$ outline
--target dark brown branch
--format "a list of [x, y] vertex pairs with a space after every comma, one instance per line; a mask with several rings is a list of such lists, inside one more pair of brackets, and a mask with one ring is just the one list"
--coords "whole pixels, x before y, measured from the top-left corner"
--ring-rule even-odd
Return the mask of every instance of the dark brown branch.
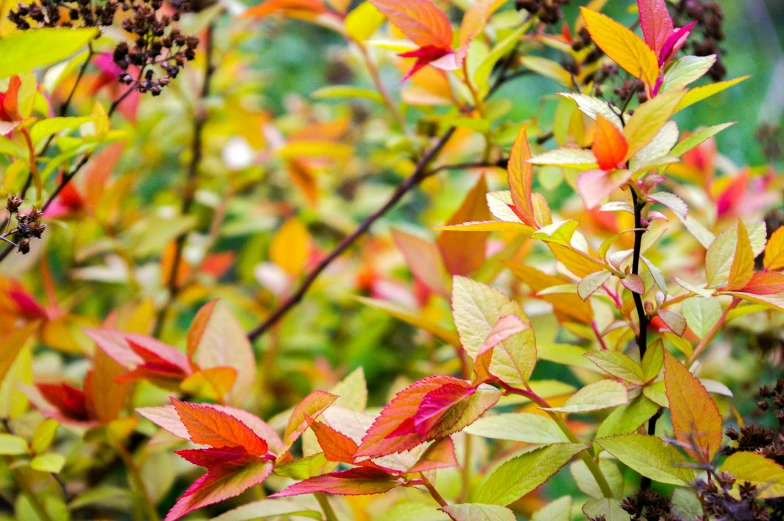
[[[204, 106], [204, 101], [209, 95], [211, 82], [215, 69], [213, 62], [213, 48], [214, 24], [212, 23], [208, 26], [205, 41], [205, 72], [193, 122], [193, 136], [190, 161], [188, 167], [181, 209], [181, 215], [187, 215], [190, 211], [195, 199], [199, 171], [203, 155], [203, 132], [207, 117]], [[167, 283], [168, 296], [166, 302], [158, 312], [153, 330], [153, 335], [158, 338], [162, 331], [166, 315], [181, 289], [178, 285], [178, 274], [188, 233], [184, 232], [176, 238], [174, 255]]]
[[298, 289], [281, 304], [274, 313], [258, 326], [248, 333], [248, 338], [252, 341], [261, 336], [299, 303], [312, 285], [324, 270], [359, 238], [367, 232], [374, 223], [391, 209], [411, 190], [427, 177], [429, 165], [437, 156], [454, 133], [456, 128], [452, 127], [437, 142], [419, 161], [414, 172], [403, 183], [399, 185], [385, 204], [364, 220], [354, 232], [342, 240], [335, 249], [317, 265], [300, 285]]

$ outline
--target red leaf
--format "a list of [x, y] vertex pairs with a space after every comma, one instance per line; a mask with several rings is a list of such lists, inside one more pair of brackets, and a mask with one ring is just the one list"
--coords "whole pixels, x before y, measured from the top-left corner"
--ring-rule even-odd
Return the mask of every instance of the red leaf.
[[421, 47], [431, 46], [449, 50], [452, 46], [453, 36], [451, 25], [445, 14], [429, 0], [371, 0], [372, 4], [376, 6], [389, 20], [393, 24], [415, 43]]
[[640, 23], [644, 38], [647, 44], [652, 50], [658, 54], [673, 31], [674, 30], [673, 23], [668, 11], [665, 0], [637, 0], [640, 18]]
[[460, 408], [464, 410], [467, 405], [466, 399], [475, 393], [476, 389], [465, 382], [459, 384], [449, 383], [429, 392], [420, 405], [414, 418], [414, 430], [422, 436], [432, 435], [431, 431], [437, 426], [441, 429], [448, 429], [456, 423], [463, 411], [458, 414], [451, 414], [448, 423], [444, 425], [438, 425], [446, 418], [447, 414]]
[[208, 406], [186, 403], [175, 398], [171, 399], [176, 411], [194, 443], [208, 445], [215, 448], [232, 447], [242, 447], [252, 454], [263, 456], [268, 453], [268, 443], [260, 437], [248, 426], [233, 416], [229, 414]]
[[338, 397], [324, 391], [314, 391], [303, 399], [294, 409], [288, 421], [283, 440], [287, 448], [291, 446], [308, 427], [308, 418], [312, 419], [316, 418], [333, 403]]
[[407, 473], [425, 472], [445, 468], [453, 467], [458, 465], [453, 442], [450, 437], [446, 437], [434, 442], [419, 459], [416, 464], [407, 470]]
[[187, 461], [191, 463], [208, 469], [212, 469], [234, 462], [241, 460], [250, 456], [243, 447], [234, 447], [232, 448], [185, 449], [183, 450], [175, 450], [174, 452]]
[[306, 420], [316, 437], [319, 444], [323, 451], [325, 457], [328, 461], [348, 463], [352, 463], [358, 446], [352, 439], [342, 433], [323, 423], [314, 420], [306, 415]]
[[760, 295], [769, 295], [784, 292], [784, 274], [776, 272], [758, 272], [753, 274], [751, 279], [742, 290], [745, 292]]
[[163, 521], [174, 521], [197, 509], [213, 504], [238, 495], [249, 488], [264, 481], [272, 471], [274, 465], [269, 462], [261, 463], [257, 462], [249, 464], [230, 463], [211, 470], [195, 481], [191, 487], [180, 497]]
[[285, 497], [322, 492], [338, 495], [368, 495], [384, 493], [396, 487], [397, 483], [395, 476], [377, 468], [360, 467], [315, 477], [295, 484], [269, 497], [274, 498]]
[[624, 159], [628, 151], [628, 146], [625, 138], [622, 132], [612, 123], [597, 113], [596, 126], [596, 134], [593, 143], [592, 150], [597, 160], [599, 167], [606, 172], [615, 169]]
[[11, 77], [7, 90], [2, 97], [2, 105], [0, 115], [0, 119], [9, 122], [23, 120], [22, 116], [18, 113], [18, 92], [21, 85], [21, 80], [19, 76], [15, 75]]
[[659, 65], [662, 65], [670, 60], [680, 49], [684, 44], [689, 35], [691, 30], [697, 23], [696, 21], [674, 31], [669, 37], [668, 37], [660, 51], [659, 56]]
[[426, 66], [444, 57], [455, 53], [452, 53], [451, 49], [446, 49], [433, 46], [428, 46], [424, 47], [421, 47], [415, 50], [399, 54], [398, 56], [405, 58], [417, 58], [415, 64], [403, 78], [402, 81], [406, 81], [408, 79], [421, 69]]
[[87, 410], [85, 394], [80, 390], [73, 387], [65, 383], [51, 384], [40, 383], [35, 385], [46, 401], [55, 408], [66, 418], [75, 421], [89, 421], [89, 415]]

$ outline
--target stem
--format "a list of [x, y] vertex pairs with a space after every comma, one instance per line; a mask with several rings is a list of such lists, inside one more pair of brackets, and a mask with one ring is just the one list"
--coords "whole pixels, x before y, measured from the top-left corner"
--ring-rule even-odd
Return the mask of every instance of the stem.
[[[640, 199], [634, 187], [630, 185], [632, 196], [635, 224], [635, 235], [632, 262], [632, 274], [639, 275], [639, 271], [641, 252], [641, 246], [642, 238], [647, 229], [642, 223], [642, 212], [646, 204], [645, 200]], [[637, 342], [640, 353], [640, 358], [644, 358], [647, 348], [647, 329], [648, 321], [641, 295], [635, 292], [632, 292], [633, 297], [638, 317], [639, 327], [637, 338]]]
[[37, 162], [37, 158], [30, 134], [26, 128], [23, 128], [21, 132], [25, 139], [28, 151], [28, 158], [30, 173], [35, 183], [36, 189], [36, 200], [40, 199], [42, 194], [42, 182], [38, 171]]
[[[504, 382], [499, 380], [494, 380], [508, 393], [523, 396], [533, 401], [543, 409], [558, 426], [567, 437], [571, 443], [582, 444], [582, 442], [558, 413], [553, 411], [547, 410], [551, 408], [548, 402], [532, 390], [526, 381], [527, 389], [523, 389], [509, 385]], [[596, 481], [605, 497], [612, 498], [613, 496], [612, 490], [597, 462], [585, 451], [581, 451], [579, 454], [580, 459], [584, 462]]]
[[[215, 70], [213, 63], [214, 23], [210, 23], [207, 29], [205, 40], [205, 70], [203, 84], [197, 101], [196, 113], [193, 123], [193, 139], [191, 149], [191, 158], [189, 163], [181, 208], [181, 215], [188, 214], [194, 202], [200, 165], [203, 157], [203, 132], [207, 117], [202, 103], [209, 95], [211, 80]], [[166, 303], [158, 312], [153, 330], [153, 335], [158, 338], [162, 331], [166, 315], [181, 289], [178, 285], [178, 274], [188, 233], [186, 232], [179, 235], [176, 239], [174, 256], [167, 284], [168, 295]]]
[[138, 468], [132, 456], [118, 440], [115, 444], [116, 451], [125, 464], [129, 479], [136, 491], [149, 515], [149, 521], [159, 521], [160, 519], [157, 510], [148, 493]]
[[472, 450], [473, 442], [472, 444], [473, 437], [469, 434], [465, 433], [464, 458], [464, 466], [462, 476], [462, 487], [461, 496], [462, 500], [467, 500], [469, 497], [470, 486], [471, 482], [472, 460]]
[[382, 81], [377, 67], [369, 53], [363, 42], [351, 39], [359, 48], [370, 74], [372, 80], [376, 88], [381, 95], [387, 108], [402, 132], [406, 131], [405, 121], [402, 115], [393, 101]]
[[731, 304], [724, 310], [719, 320], [708, 333], [700, 342], [687, 362], [687, 366], [690, 367], [694, 364], [701, 354], [707, 347], [708, 345], [722, 328], [726, 320], [728, 313], [733, 309], [741, 302], [741, 298], [733, 297]]
[[[17, 483], [21, 491], [28, 499], [32, 508], [41, 521], [53, 521], [52, 518], [46, 510], [44, 506], [34, 492], [21, 471], [17, 469], [13, 469], [12, 472], [14, 479]], [[11, 468], [11, 459], [7, 457], [5, 461], [9, 469]]]
[[442, 507], [448, 506], [448, 502], [443, 498], [433, 485], [426, 477], [423, 473], [419, 473], [423, 484], [427, 489], [430, 494], [437, 503]]
[[327, 521], [339, 521], [333, 509], [329, 503], [326, 494], [322, 492], [317, 492], [313, 494], [315, 498], [319, 504], [324, 514]]

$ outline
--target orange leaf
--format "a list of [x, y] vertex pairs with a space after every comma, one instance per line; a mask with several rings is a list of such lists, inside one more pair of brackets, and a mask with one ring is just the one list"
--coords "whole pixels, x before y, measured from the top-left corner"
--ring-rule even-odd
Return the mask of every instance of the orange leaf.
[[323, 423], [315, 421], [310, 416], [305, 415], [306, 420], [316, 437], [320, 446], [324, 452], [324, 456], [328, 461], [348, 463], [352, 463], [358, 446], [351, 438], [327, 425]]
[[758, 272], [753, 274], [751, 279], [742, 290], [745, 292], [760, 295], [770, 295], [784, 292], [784, 274], [776, 272]]
[[249, 453], [262, 456], [267, 454], [268, 450], [267, 442], [256, 434], [252, 429], [234, 416], [211, 407], [184, 402], [172, 397], [171, 400], [178, 415], [194, 443], [206, 445], [217, 448], [224, 447], [244, 447]]
[[508, 165], [508, 180], [514, 205], [518, 215], [525, 224], [538, 228], [534, 215], [532, 196], [533, 165], [526, 161], [532, 157], [527, 138], [526, 129], [524, 125], [519, 132], [512, 149]]
[[751, 280], [754, 274], [754, 253], [750, 241], [746, 227], [740, 219], [737, 225], [737, 231], [738, 239], [730, 271], [727, 287], [728, 290], [739, 290], [745, 287], [747, 283]]
[[286, 446], [290, 447], [303, 432], [307, 429], [308, 425], [307, 418], [316, 418], [333, 403], [337, 400], [337, 396], [324, 391], [314, 391], [303, 399], [294, 409], [288, 421], [283, 440]]
[[475, 37], [481, 33], [484, 29], [488, 19], [499, 7], [505, 3], [505, 0], [478, 0], [465, 12], [459, 33], [459, 45], [462, 46], [467, 44]]
[[303, 17], [311, 17], [316, 14], [328, 12], [327, 8], [321, 0], [268, 0], [258, 5], [252, 7], [243, 13], [243, 17], [263, 18], [271, 14], [278, 13]]
[[[470, 275], [484, 263], [486, 256], [486, 245], [489, 232], [479, 232], [470, 234], [448, 231], [443, 231], [439, 236], [436, 241], [448, 271], [453, 275]], [[486, 201], [487, 185], [484, 176], [481, 176], [478, 182], [468, 194], [460, 207], [452, 216], [445, 225], [452, 225], [477, 221], [486, 221], [492, 219]]]
[[84, 388], [88, 401], [88, 406], [94, 416], [104, 424], [117, 418], [124, 407], [129, 387], [114, 380], [126, 372], [125, 368], [114, 360], [101, 349], [96, 349], [94, 355], [93, 370], [89, 372], [85, 379]]
[[230, 391], [236, 380], [237, 376], [237, 370], [232, 367], [224, 367], [214, 367], [199, 371], [189, 376], [180, 383], [180, 388], [185, 392], [201, 398], [220, 401]]
[[445, 437], [433, 443], [422, 455], [414, 466], [408, 469], [407, 473], [425, 472], [445, 468], [454, 467], [458, 465], [455, 453], [454, 443], [450, 437]]
[[764, 260], [764, 265], [767, 270], [778, 271], [784, 268], [784, 227], [780, 227], [772, 234], [765, 249]]
[[445, 14], [429, 0], [370, 0], [389, 20], [393, 24], [415, 43], [421, 47], [433, 46], [443, 49], [451, 49], [453, 37], [452, 29], [449, 21]]
[[19, 114], [18, 101], [18, 92], [21, 85], [21, 80], [19, 76], [15, 75], [11, 77], [8, 88], [2, 100], [2, 110], [8, 118], [15, 121], [22, 120], [22, 116]]
[[593, 144], [592, 149], [600, 168], [605, 171], [614, 170], [624, 159], [628, 150], [628, 146], [625, 138], [622, 132], [612, 123], [601, 115], [597, 113], [596, 126], [596, 133]]
[[448, 299], [450, 294], [446, 280], [446, 270], [437, 246], [431, 241], [396, 229], [391, 231], [393, 240], [403, 255], [408, 266], [414, 276], [418, 279], [431, 291]]
[[669, 401], [671, 418], [676, 439], [684, 445], [686, 451], [696, 462], [709, 462], [721, 446], [722, 436], [722, 417], [716, 405], [701, 382], [679, 361], [665, 349], [664, 354], [664, 377], [666, 392]]

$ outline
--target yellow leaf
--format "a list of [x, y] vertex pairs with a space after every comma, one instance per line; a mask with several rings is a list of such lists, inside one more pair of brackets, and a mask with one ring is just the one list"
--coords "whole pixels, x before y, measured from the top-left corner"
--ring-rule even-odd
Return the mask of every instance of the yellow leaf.
[[772, 235], [768, 241], [765, 251], [763, 264], [767, 270], [776, 271], [781, 270], [784, 266], [784, 227], [779, 227]]
[[20, 328], [15, 329], [4, 335], [0, 336], [0, 346], [2, 346], [2, 353], [0, 356], [0, 382], [1, 382], [30, 336], [38, 327], [38, 322], [32, 322]]
[[639, 106], [635, 111], [633, 116], [628, 121], [623, 132], [628, 144], [626, 159], [630, 159], [652, 141], [674, 113], [675, 108], [684, 96], [685, 91], [679, 90], [661, 94]]
[[697, 462], [710, 462], [721, 445], [722, 437], [722, 417], [716, 405], [701, 382], [679, 361], [665, 349], [664, 354], [664, 380], [675, 437], [683, 446], [687, 453]]
[[784, 496], [784, 468], [773, 461], [766, 458], [760, 454], [751, 452], [737, 452], [726, 459], [720, 468], [721, 472], [728, 472], [737, 478], [739, 482], [748, 482], [758, 487], [759, 494], [758, 498], [763, 499], [774, 498]]
[[292, 276], [297, 276], [304, 270], [310, 253], [310, 236], [305, 226], [297, 218], [293, 218], [284, 223], [273, 238], [270, 247], [270, 259]]
[[532, 156], [527, 138], [526, 129], [524, 125], [519, 132], [512, 149], [508, 165], [508, 180], [515, 209], [525, 224], [536, 228], [536, 222], [533, 215], [533, 207], [531, 195], [533, 174], [533, 165], [527, 162]]
[[219, 366], [196, 372], [181, 382], [180, 387], [183, 391], [203, 399], [216, 400], [222, 400], [225, 395], [232, 389], [237, 377], [237, 372], [235, 368]]
[[659, 72], [658, 60], [656, 54], [646, 45], [644, 41], [626, 27], [604, 15], [594, 11], [581, 7], [581, 12], [587, 28], [594, 42], [614, 61], [626, 71], [651, 86], [656, 82]]
[[117, 419], [125, 404], [128, 392], [128, 385], [115, 382], [115, 378], [125, 373], [127, 370], [111, 358], [101, 349], [95, 349], [93, 369], [85, 380], [85, 393], [90, 399], [90, 404], [99, 420], [104, 423]]
[[355, 40], [361, 42], [366, 40], [371, 37], [384, 21], [384, 16], [371, 2], [364, 2], [346, 16], [344, 24], [348, 35]]
[[732, 264], [730, 271], [727, 290], [739, 290], [745, 287], [754, 274], [754, 253], [749, 238], [747, 230], [743, 222], [739, 220], [737, 226], [738, 239]]
[[751, 77], [748, 75], [731, 80], [711, 84], [694, 88], [688, 91], [676, 108], [675, 112], [682, 110], [691, 105], [712, 96], [737, 84]]
[[[485, 250], [488, 234], [482, 232], [466, 235], [445, 230], [439, 236], [436, 241], [448, 271], [454, 275], [467, 275], [477, 270], [485, 261]], [[487, 184], [483, 174], [477, 183], [470, 191], [461, 205], [448, 221], [446, 225], [453, 225], [468, 222], [489, 220], [491, 216], [486, 203]]]

